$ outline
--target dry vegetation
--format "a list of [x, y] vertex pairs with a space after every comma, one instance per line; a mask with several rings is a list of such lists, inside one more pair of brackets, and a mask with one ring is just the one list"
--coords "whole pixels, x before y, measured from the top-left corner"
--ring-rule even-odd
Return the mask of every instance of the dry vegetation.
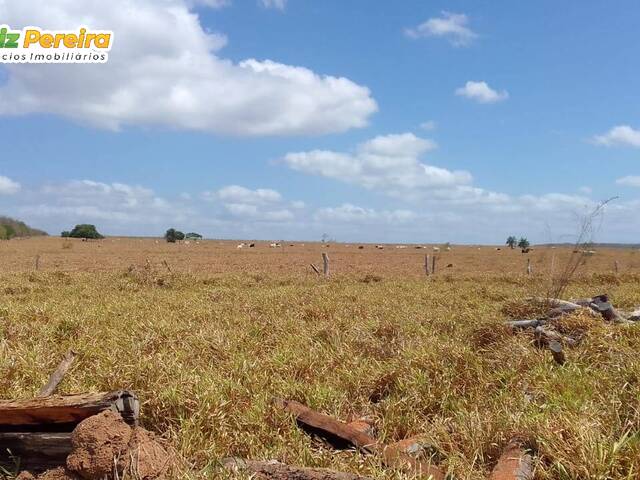
[[[273, 397], [293, 398], [339, 418], [374, 417], [380, 439], [391, 441], [421, 434], [435, 446], [444, 466], [459, 479], [485, 479], [507, 441], [515, 434], [525, 435], [536, 448], [536, 479], [634, 479], [640, 477], [640, 359], [640, 326], [591, 324], [589, 318], [567, 318], [559, 328], [584, 332], [583, 343], [567, 352], [568, 364], [557, 367], [546, 351], [534, 347], [531, 333], [512, 334], [503, 327], [504, 319], [530, 315], [519, 299], [547, 292], [550, 264], [560, 265], [571, 252], [564, 249], [535, 249], [531, 254], [534, 276], [525, 277], [526, 255], [506, 249], [459, 247], [439, 254], [437, 275], [426, 280], [422, 267], [425, 250], [330, 245], [333, 277], [321, 280], [308, 266], [320, 260], [321, 244], [271, 249], [263, 242], [254, 249], [235, 249], [236, 242], [206, 242], [170, 245], [152, 240], [118, 239], [90, 242], [49, 238], [0, 242], [0, 398], [32, 397], [70, 347], [81, 355], [62, 385], [62, 392], [101, 391], [119, 388], [134, 389], [143, 401], [143, 425], [165, 436], [193, 466], [189, 478], [223, 478], [216, 461], [227, 456], [279, 460], [291, 464], [328, 467], [389, 479], [401, 477], [383, 468], [377, 460], [348, 450], [337, 453], [314, 442], [297, 428], [290, 417], [273, 406]], [[582, 297], [607, 292], [620, 309], [640, 306], [640, 256], [629, 250], [602, 250], [588, 260], [568, 287], [566, 297]], [[614, 274], [613, 263], [617, 258], [621, 272]], [[34, 271], [35, 256], [40, 255], [39, 271]]]

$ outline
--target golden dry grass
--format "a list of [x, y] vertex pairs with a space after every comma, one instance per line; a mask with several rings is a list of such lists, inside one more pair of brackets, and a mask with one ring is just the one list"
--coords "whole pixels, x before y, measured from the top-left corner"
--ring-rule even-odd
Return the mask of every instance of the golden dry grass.
[[[0, 314], [0, 398], [33, 397], [67, 349], [74, 348], [82, 355], [60, 388], [63, 392], [132, 388], [143, 398], [143, 423], [166, 437], [193, 466], [188, 478], [220, 478], [216, 460], [228, 456], [275, 459], [294, 464], [331, 467], [387, 479], [403, 477], [382, 468], [377, 459], [349, 451], [336, 453], [315, 443], [272, 405], [273, 396], [292, 398], [343, 419], [366, 415], [375, 418], [381, 440], [394, 441], [413, 435], [426, 436], [438, 449], [447, 468], [459, 479], [484, 479], [511, 434], [525, 434], [537, 448], [536, 475], [539, 479], [634, 479], [640, 475], [639, 411], [640, 385], [640, 329], [633, 326], [591, 326], [578, 316], [567, 320], [566, 328], [582, 328], [586, 333], [581, 345], [567, 351], [568, 365], [556, 367], [548, 353], [534, 347], [530, 333], [510, 334], [501, 324], [510, 315], [521, 298], [544, 293], [549, 284], [542, 270], [553, 252], [560, 258], [568, 252], [535, 250], [532, 257], [538, 273], [531, 279], [524, 276], [525, 257], [518, 252], [462, 247], [441, 253], [440, 265], [455, 264], [426, 281], [421, 264], [426, 250], [329, 246], [334, 274], [328, 281], [318, 278], [307, 265], [319, 262], [320, 244], [270, 249], [263, 243], [254, 250], [235, 250], [235, 243], [204, 242], [188, 246], [133, 239], [79, 242], [65, 248], [60, 239], [35, 239], [0, 243]], [[620, 309], [640, 305], [640, 277], [635, 254], [628, 251], [598, 252], [570, 286], [567, 295], [578, 297], [607, 292]], [[618, 277], [610, 272], [614, 257], [625, 270]], [[42, 271], [33, 272], [33, 259], [40, 253]]]

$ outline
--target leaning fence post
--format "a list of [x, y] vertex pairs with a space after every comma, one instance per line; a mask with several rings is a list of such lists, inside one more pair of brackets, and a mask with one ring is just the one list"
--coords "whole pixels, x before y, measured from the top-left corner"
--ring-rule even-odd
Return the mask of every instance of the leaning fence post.
[[322, 254], [323, 264], [323, 272], [325, 277], [328, 277], [329, 275], [329, 259], [328, 254], [323, 252]]
[[531, 275], [532, 273], [531, 259], [529, 258], [527, 258], [527, 275]]
[[430, 259], [428, 254], [426, 254], [425, 257], [425, 262], [424, 264], [426, 277], [430, 275]]

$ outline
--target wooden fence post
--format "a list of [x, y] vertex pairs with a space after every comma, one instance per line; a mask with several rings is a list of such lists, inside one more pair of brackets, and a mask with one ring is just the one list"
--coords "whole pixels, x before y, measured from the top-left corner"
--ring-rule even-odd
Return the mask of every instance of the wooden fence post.
[[38, 271], [39, 269], [40, 255], [36, 255], [35, 262], [35, 270]]
[[532, 269], [531, 262], [530, 258], [527, 258], [527, 275], [531, 275], [532, 273]]
[[618, 260], [615, 260], [614, 264], [615, 274], [617, 275], [619, 272], [619, 264]]
[[426, 277], [430, 275], [430, 259], [428, 254], [426, 254], [425, 257], [425, 262], [424, 264]]
[[432, 266], [431, 271], [432, 275], [435, 275], [436, 271], [436, 256], [435, 254], [432, 258]]
[[329, 275], [329, 259], [328, 254], [323, 252], [322, 254], [323, 264], [323, 272], [325, 277], [328, 277]]

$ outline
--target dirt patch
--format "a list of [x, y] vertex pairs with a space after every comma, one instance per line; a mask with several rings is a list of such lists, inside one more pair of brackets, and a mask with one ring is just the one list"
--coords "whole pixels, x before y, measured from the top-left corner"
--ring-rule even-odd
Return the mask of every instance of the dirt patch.
[[168, 452], [158, 439], [151, 433], [142, 428], [136, 427], [133, 432], [127, 455], [122, 459], [123, 471], [130, 474], [134, 478], [142, 480], [163, 479], [169, 470], [175, 467], [175, 457]]
[[72, 450], [66, 460], [66, 467], [62, 466], [45, 472], [36, 477], [28, 472], [21, 472], [16, 480], [108, 480], [118, 478], [134, 478], [140, 480], [167, 480], [177, 465], [177, 457], [174, 451], [164, 446], [155, 435], [140, 427], [132, 428], [124, 422], [120, 414], [112, 411], [106, 411], [82, 421], [76, 428], [71, 435]]
[[126, 451], [132, 436], [131, 428], [126, 424], [118, 413], [110, 411], [106, 411], [82, 421], [72, 433], [72, 443], [73, 449], [67, 458], [67, 467], [86, 479], [102, 478], [113, 473], [114, 459], [120, 458]]

